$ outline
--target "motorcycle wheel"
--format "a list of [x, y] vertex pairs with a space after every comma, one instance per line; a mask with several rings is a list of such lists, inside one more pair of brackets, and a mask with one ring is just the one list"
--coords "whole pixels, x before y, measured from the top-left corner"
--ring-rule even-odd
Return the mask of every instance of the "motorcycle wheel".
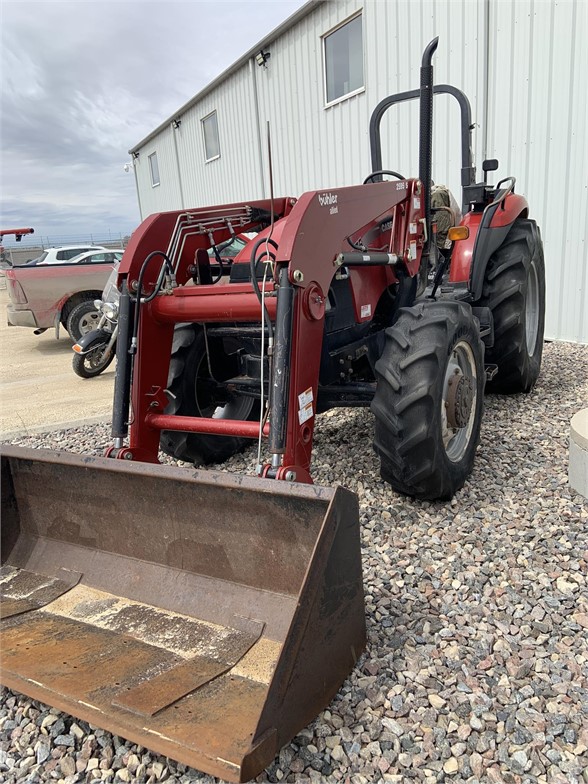
[[102, 373], [110, 364], [114, 358], [116, 352], [113, 346], [111, 350], [107, 350], [109, 344], [101, 338], [97, 338], [95, 343], [92, 344], [87, 352], [83, 354], [74, 354], [72, 361], [72, 366], [75, 373], [82, 378], [92, 378]]

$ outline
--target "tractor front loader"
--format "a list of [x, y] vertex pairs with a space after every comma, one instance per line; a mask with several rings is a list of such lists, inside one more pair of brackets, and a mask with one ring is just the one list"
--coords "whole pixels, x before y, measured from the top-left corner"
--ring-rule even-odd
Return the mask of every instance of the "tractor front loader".
[[[397, 491], [422, 499], [448, 499], [464, 484], [471, 470], [479, 438], [485, 386], [504, 393], [530, 390], [539, 374], [543, 333], [544, 275], [541, 239], [524, 198], [514, 193], [514, 177], [491, 185], [476, 182], [470, 147], [470, 106], [464, 94], [449, 85], [433, 86], [434, 39], [423, 54], [420, 88], [381, 101], [371, 119], [372, 174], [357, 186], [152, 215], [134, 232], [119, 269], [120, 303], [112, 445], [103, 459], [7, 446], [2, 456], [2, 683], [211, 774], [239, 782], [259, 774], [287, 741], [329, 703], [366, 644], [357, 499], [346, 490], [313, 486], [311, 455], [316, 415], [335, 406], [371, 406], [382, 477]], [[462, 218], [449, 191], [432, 185], [432, 106], [435, 92], [456, 97], [462, 113]], [[379, 128], [388, 107], [418, 98], [421, 106], [419, 177], [411, 179], [383, 169]], [[159, 465], [160, 450], [195, 466], [221, 463], [253, 441], [257, 446], [257, 477]], [[233, 260], [223, 257], [223, 246], [238, 234], [251, 239]]]

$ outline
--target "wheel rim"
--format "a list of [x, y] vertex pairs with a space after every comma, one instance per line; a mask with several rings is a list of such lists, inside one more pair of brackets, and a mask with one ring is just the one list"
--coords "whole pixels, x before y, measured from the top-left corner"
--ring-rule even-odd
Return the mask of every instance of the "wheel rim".
[[540, 302], [539, 291], [539, 281], [535, 262], [533, 259], [528, 271], [527, 282], [527, 289], [525, 307], [525, 328], [527, 351], [528, 355], [532, 357], [535, 352], [538, 337], [539, 327]]
[[254, 406], [254, 399], [243, 395], [233, 395], [228, 400], [222, 401], [217, 399], [218, 386], [211, 376], [206, 356], [201, 359], [197, 372], [195, 384], [195, 398], [197, 410], [200, 416], [218, 419], [225, 419], [246, 420]]
[[[475, 359], [471, 346], [467, 342], [459, 341], [453, 349], [445, 373], [443, 389], [443, 399], [441, 405], [442, 438], [447, 457], [453, 462], [457, 462], [462, 459], [471, 441], [475, 423], [478, 398], [478, 383]], [[455, 387], [456, 382], [461, 386], [461, 405], [457, 405]], [[455, 411], [456, 407], [459, 413], [456, 417]]]
[[97, 310], [83, 315], [80, 319], [78, 323], [80, 335], [84, 335], [91, 331], [97, 327], [99, 321], [100, 315]]
[[85, 364], [89, 371], [97, 371], [104, 365], [107, 358], [105, 355], [106, 349], [106, 345], [102, 345], [94, 349], [87, 354], [84, 359]]

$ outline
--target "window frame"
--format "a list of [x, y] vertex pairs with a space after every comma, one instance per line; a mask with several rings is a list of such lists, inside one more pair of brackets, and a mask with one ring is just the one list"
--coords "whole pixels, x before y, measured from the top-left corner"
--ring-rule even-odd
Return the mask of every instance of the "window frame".
[[56, 257], [56, 261], [64, 263], [67, 262], [76, 256], [91, 250], [90, 248], [66, 248], [57, 252]]
[[[216, 108], [200, 119], [201, 124], [204, 149], [204, 153], [205, 163], [208, 163], [218, 159], [221, 157], [220, 142], [220, 135], [218, 121], [218, 114]], [[218, 151], [218, 153], [210, 157], [207, 157], [208, 153], [207, 149], [205, 127], [205, 122], [214, 116], [216, 119], [216, 136]]]
[[[366, 91], [365, 80], [365, 57], [363, 8], [355, 12], [332, 28], [325, 33], [321, 35], [321, 43], [323, 71], [324, 109], [329, 108], [339, 103]], [[359, 17], [362, 18], [361, 34], [362, 50], [362, 76], [363, 82], [362, 86], [335, 98], [330, 101], [328, 99], [327, 70], [326, 43], [327, 38], [339, 30]]]
[[[160, 185], [161, 180], [158, 162], [157, 151], [153, 151], [152, 153], [147, 156], [149, 165], [150, 176], [151, 184], [152, 188], [157, 187]], [[157, 170], [157, 182], [155, 182], [152, 160], [153, 161], [154, 159]]]

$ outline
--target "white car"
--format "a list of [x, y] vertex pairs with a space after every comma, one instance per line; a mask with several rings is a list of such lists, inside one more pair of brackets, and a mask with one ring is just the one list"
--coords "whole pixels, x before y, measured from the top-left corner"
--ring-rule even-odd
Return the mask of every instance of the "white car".
[[122, 258], [124, 251], [122, 248], [113, 248], [115, 249], [93, 250], [82, 253], [62, 263], [75, 264], [100, 263], [118, 263]]
[[104, 246], [84, 245], [72, 245], [70, 246], [64, 246], [46, 249], [40, 256], [34, 259], [27, 261], [26, 266], [32, 266], [54, 264], [60, 264], [67, 263], [80, 254], [92, 251], [103, 251], [107, 250]]

